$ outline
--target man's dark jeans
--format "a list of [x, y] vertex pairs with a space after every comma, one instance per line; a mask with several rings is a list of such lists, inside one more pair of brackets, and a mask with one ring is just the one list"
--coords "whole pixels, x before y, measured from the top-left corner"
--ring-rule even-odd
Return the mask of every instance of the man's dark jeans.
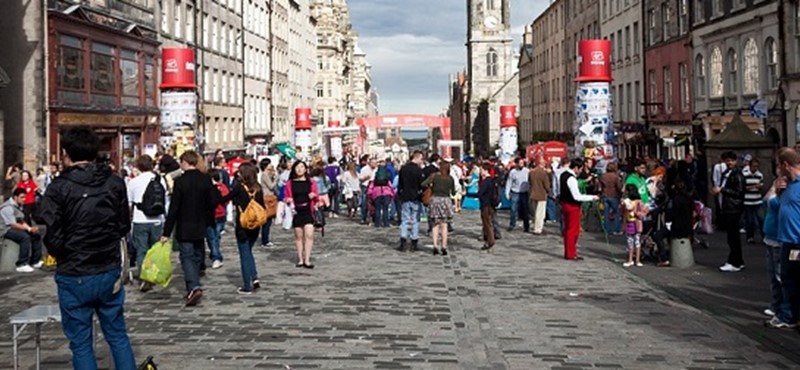
[[32, 234], [25, 231], [14, 229], [9, 229], [4, 237], [19, 244], [19, 254], [16, 266], [32, 265], [38, 263], [42, 257], [41, 236], [37, 234]]
[[727, 263], [736, 267], [740, 267], [744, 265], [742, 253], [742, 245], [739, 227], [739, 221], [742, 215], [741, 213], [737, 213], [733, 214], [729, 213], [721, 213], [721, 225], [725, 226], [727, 241], [730, 251]]
[[55, 279], [57, 287], [62, 326], [65, 335], [69, 341], [73, 356], [72, 360], [74, 369], [79, 370], [97, 370], [98, 367], [94, 350], [93, 315], [97, 315], [104, 337], [109, 345], [116, 370], [134, 370], [136, 366], [133, 351], [127, 334], [123, 310], [125, 297], [124, 287], [117, 292], [113, 292], [115, 282], [119, 279], [121, 270], [118, 268], [107, 272], [94, 275], [76, 276], [56, 274]]
[[790, 261], [789, 257], [792, 250], [800, 250], [800, 245], [792, 244], [785, 244], [781, 247], [780, 254], [779, 275], [781, 284], [782, 300], [775, 315], [782, 321], [788, 323], [795, 323], [798, 319], [798, 315], [800, 299], [798, 295], [798, 280], [800, 277], [800, 262], [796, 261]]
[[179, 241], [180, 249], [179, 251], [181, 264], [183, 269], [187, 292], [191, 292], [196, 289], [201, 289], [200, 278], [201, 261], [203, 261], [205, 249], [204, 240], [200, 239], [201, 240], [189, 241]]

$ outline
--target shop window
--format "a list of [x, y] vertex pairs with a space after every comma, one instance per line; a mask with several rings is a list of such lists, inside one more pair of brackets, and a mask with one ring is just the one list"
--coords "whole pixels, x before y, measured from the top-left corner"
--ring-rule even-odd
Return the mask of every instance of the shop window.
[[137, 61], [137, 53], [134, 51], [123, 49], [120, 53], [121, 60], [120, 69], [121, 67], [122, 85], [122, 104], [129, 106], [140, 106], [139, 91], [140, 79], [139, 68], [139, 64]]
[[114, 95], [116, 82], [114, 68], [115, 64], [114, 49], [112, 46], [100, 43], [92, 43], [91, 64], [91, 79], [92, 83], [91, 87], [92, 99], [92, 103], [103, 105], [114, 105], [116, 99]]
[[84, 75], [83, 60], [82, 40], [78, 38], [70, 36], [62, 35], [60, 38], [60, 50], [59, 63], [57, 69], [58, 80], [59, 100], [67, 102], [83, 102], [84, 96]]

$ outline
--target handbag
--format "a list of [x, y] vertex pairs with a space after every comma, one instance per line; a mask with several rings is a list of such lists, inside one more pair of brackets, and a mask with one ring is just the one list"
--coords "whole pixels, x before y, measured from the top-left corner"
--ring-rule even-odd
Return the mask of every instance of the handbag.
[[288, 206], [284, 206], [284, 209], [282, 223], [282, 227], [286, 230], [291, 230], [293, 225], [293, 213], [292, 209]]
[[426, 187], [422, 194], [422, 202], [425, 206], [429, 206], [432, 200], [433, 195], [432, 188], [433, 187]]
[[326, 223], [324, 213], [321, 208], [317, 208], [312, 212], [314, 223], [314, 227], [317, 228], [324, 228]]
[[266, 194], [263, 199], [266, 210], [267, 215], [267, 219], [275, 217], [278, 213], [278, 197], [273, 194]]

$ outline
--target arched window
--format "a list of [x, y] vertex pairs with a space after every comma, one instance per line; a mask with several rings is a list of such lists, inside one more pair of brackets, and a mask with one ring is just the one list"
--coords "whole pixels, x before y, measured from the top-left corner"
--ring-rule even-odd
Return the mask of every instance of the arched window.
[[710, 76], [710, 90], [709, 92], [711, 97], [721, 97], [723, 94], [723, 76], [722, 59], [721, 52], [719, 48], [715, 47], [712, 51], [710, 59], [710, 64], [709, 68]]
[[492, 48], [490, 48], [486, 56], [486, 62], [487, 68], [486, 72], [488, 77], [496, 77], [498, 72], [498, 65], [497, 67], [498, 60], [498, 56], [496, 50]]
[[695, 67], [694, 71], [696, 79], [695, 85], [696, 91], [696, 96], [701, 97], [706, 97], [706, 67], [704, 58], [702, 54], [698, 54], [695, 59]]
[[727, 54], [728, 83], [729, 93], [732, 94], [736, 94], [738, 90], [738, 67], [737, 54], [735, 50], [731, 48]]
[[487, 9], [490, 10], [494, 10], [495, 8], [495, 1], [498, 1], [496, 0], [486, 0], [487, 5], [486, 6]]
[[768, 38], [765, 44], [766, 69], [767, 73], [767, 81], [769, 89], [776, 89], [778, 85], [778, 51], [775, 44], [774, 40], [772, 38]]
[[755, 94], [758, 92], [759, 82], [758, 49], [755, 40], [751, 38], [747, 40], [744, 50], [743, 71], [744, 75], [743, 77], [744, 81], [743, 92], [746, 94]]

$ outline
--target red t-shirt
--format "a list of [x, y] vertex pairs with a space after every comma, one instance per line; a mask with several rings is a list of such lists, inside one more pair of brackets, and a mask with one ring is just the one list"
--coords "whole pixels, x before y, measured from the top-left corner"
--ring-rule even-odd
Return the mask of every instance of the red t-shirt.
[[[226, 217], [226, 210], [227, 202], [224, 202], [216, 207], [215, 212], [215, 219], [220, 219]], [[217, 188], [223, 198], [228, 195], [229, 191], [228, 187], [221, 182], [217, 184]]]
[[38, 188], [36, 184], [32, 179], [27, 181], [21, 181], [17, 184], [17, 188], [25, 189], [27, 193], [23, 203], [23, 205], [30, 205], [35, 203], [36, 199], [36, 192]]

